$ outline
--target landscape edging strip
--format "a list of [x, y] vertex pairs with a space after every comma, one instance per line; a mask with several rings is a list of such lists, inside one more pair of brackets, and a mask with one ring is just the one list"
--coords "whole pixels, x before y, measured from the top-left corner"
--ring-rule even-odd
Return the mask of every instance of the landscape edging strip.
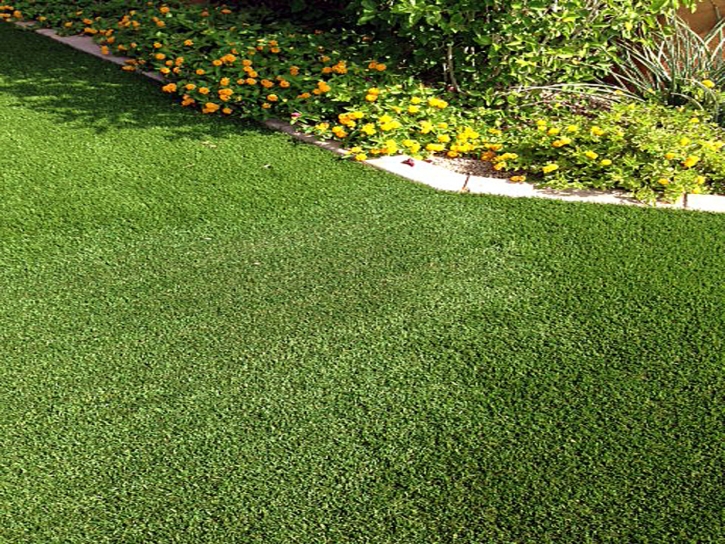
[[[603, 204], [632, 205], [643, 207], [648, 205], [627, 197], [623, 191], [605, 191], [587, 190], [555, 191], [550, 189], [540, 189], [530, 183], [515, 183], [505, 179], [461, 174], [405, 155], [395, 155], [369, 159], [361, 162], [414, 182], [426, 185], [440, 191], [492, 195], [549, 199], [573, 202], [585, 202]], [[41, 28], [33, 30], [40, 34], [78, 50], [119, 65], [124, 65], [129, 58], [103, 54], [100, 48], [90, 36], [78, 35], [65, 37], [58, 35], [53, 29]], [[654, 207], [720, 213], [725, 213], [725, 195], [698, 195], [690, 194], [673, 204], [657, 202]], [[311, 135], [298, 131], [291, 123], [272, 119], [262, 123], [268, 128], [283, 132], [296, 139], [328, 150], [340, 155], [348, 154], [340, 143], [328, 140], [321, 140]], [[147, 77], [160, 82], [166, 81], [162, 76], [154, 72], [138, 72]], [[15, 24], [27, 29], [33, 29], [35, 22], [16, 21]]]

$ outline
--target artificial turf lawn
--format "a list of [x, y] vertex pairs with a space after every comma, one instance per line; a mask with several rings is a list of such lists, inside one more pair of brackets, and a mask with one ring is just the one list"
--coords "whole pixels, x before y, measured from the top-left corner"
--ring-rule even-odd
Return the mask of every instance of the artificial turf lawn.
[[252, 126], [198, 114], [173, 106], [157, 85], [28, 32], [0, 25], [0, 542], [82, 542], [439, 543], [448, 542], [723, 542], [723, 339], [725, 335], [725, 215], [439, 194]]

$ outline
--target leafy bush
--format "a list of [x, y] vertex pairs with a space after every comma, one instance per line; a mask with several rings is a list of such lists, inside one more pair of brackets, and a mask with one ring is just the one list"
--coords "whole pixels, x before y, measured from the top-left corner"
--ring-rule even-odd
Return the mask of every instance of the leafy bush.
[[681, 5], [694, 6], [698, 0], [570, 0], [566, 2], [554, 2], [538, 0], [520, 0], [509, 2], [490, 0], [354, 0], [349, 7], [357, 13], [360, 23], [371, 24], [387, 35], [394, 32], [409, 44], [408, 50], [417, 65], [442, 69], [449, 83], [469, 91], [489, 88], [562, 82], [589, 81], [606, 74], [617, 54], [615, 42], [623, 38], [638, 42], [658, 25], [657, 17], [670, 13]]

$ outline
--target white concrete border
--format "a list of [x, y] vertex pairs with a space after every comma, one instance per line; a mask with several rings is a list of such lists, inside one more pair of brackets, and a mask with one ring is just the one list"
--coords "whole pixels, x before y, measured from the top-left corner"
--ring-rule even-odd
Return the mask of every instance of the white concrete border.
[[[424, 161], [416, 161], [405, 155], [396, 155], [367, 159], [364, 163], [441, 191], [520, 197], [551, 199], [573, 202], [626, 205], [646, 207], [647, 205], [633, 199], [621, 191], [609, 192], [590, 190], [557, 191], [539, 188], [530, 183], [515, 183], [504, 179], [464, 175]], [[100, 47], [88, 36], [82, 35], [63, 37], [50, 29], [37, 29], [36, 32], [64, 44], [107, 61], [121, 65], [125, 64], [128, 58], [102, 54]], [[725, 213], [725, 195], [697, 195], [691, 194], [673, 204], [657, 202], [656, 207], [661, 208], [693, 210], [707, 212]], [[346, 155], [344, 148], [337, 142], [322, 140], [296, 130], [294, 126], [281, 120], [270, 120], [264, 123], [267, 127], [284, 132], [297, 139], [329, 150], [340, 155]], [[139, 72], [147, 77], [162, 82], [166, 80], [160, 75], [154, 72]], [[19, 26], [32, 29], [35, 24], [31, 22], [15, 22]]]

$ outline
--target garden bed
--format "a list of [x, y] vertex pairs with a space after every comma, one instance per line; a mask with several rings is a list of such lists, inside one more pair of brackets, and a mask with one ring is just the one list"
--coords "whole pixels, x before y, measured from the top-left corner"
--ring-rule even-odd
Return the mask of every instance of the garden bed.
[[[183, 106], [198, 107], [206, 114], [241, 116], [262, 120], [275, 117], [288, 120], [301, 131], [339, 142], [348, 149], [350, 159], [363, 161], [380, 156], [400, 156], [402, 160], [464, 159], [481, 163], [467, 173], [484, 172], [516, 182], [528, 182], [552, 190], [620, 190], [643, 202], [681, 202], [686, 194], [725, 193], [725, 161], [720, 157], [725, 138], [722, 129], [710, 121], [708, 112], [685, 108], [675, 109], [633, 99], [624, 94], [608, 93], [605, 108], [595, 107], [591, 97], [579, 101], [565, 94], [549, 92], [548, 101], [528, 92], [500, 94], [504, 102], [496, 106], [481, 106], [470, 96], [419, 83], [393, 62], [390, 51], [363, 33], [310, 32], [284, 24], [259, 25], [252, 13], [234, 11], [224, 7], [153, 5], [126, 12], [105, 7], [101, 15], [91, 9], [48, 13], [33, 4], [20, 2], [40, 23], [71, 35], [80, 32], [97, 41], [104, 56], [126, 55], [124, 70], [152, 72], [165, 81], [164, 91], [178, 96]], [[5, 20], [20, 20], [25, 16], [12, 5], [4, 8]], [[703, 78], [705, 91], [720, 84]]]

